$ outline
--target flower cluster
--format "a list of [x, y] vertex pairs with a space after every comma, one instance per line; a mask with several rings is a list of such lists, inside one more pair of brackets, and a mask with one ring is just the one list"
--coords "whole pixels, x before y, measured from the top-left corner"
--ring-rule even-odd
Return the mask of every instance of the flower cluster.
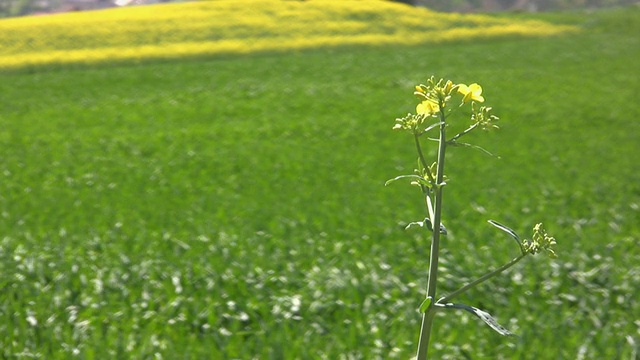
[[499, 127], [494, 123], [500, 119], [491, 113], [492, 107], [483, 106], [476, 110], [474, 102], [472, 104], [472, 112], [471, 119], [474, 124], [484, 130], [487, 130], [491, 128], [497, 128]]
[[404, 117], [396, 119], [396, 123], [393, 128], [395, 130], [401, 129], [408, 130], [413, 133], [421, 133], [420, 127], [424, 122], [424, 116], [417, 114], [408, 114]]
[[[414, 93], [420, 100], [415, 109], [415, 114], [409, 114], [405, 117], [396, 119], [396, 123], [393, 129], [398, 129], [407, 130], [415, 135], [419, 136], [435, 127], [444, 121], [446, 117], [451, 110], [449, 104], [453, 96], [457, 94], [462, 96], [460, 106], [463, 106], [470, 103], [472, 111], [471, 117], [472, 127], [462, 133], [457, 135], [454, 140], [477, 127], [482, 129], [497, 128], [494, 123], [498, 120], [497, 116], [491, 114], [492, 108], [485, 106], [477, 107], [476, 103], [483, 103], [485, 100], [482, 95], [483, 89], [479, 84], [475, 83], [469, 85], [463, 84], [455, 84], [451, 81], [442, 79], [436, 81], [435, 77], [431, 77], [426, 84], [416, 85]], [[439, 123], [427, 122], [431, 118], [441, 119]]]
[[556, 241], [554, 237], [549, 236], [546, 231], [543, 227], [541, 223], [534, 225], [532, 240], [523, 240], [522, 242], [523, 250], [527, 253], [534, 255], [542, 251], [546, 251], [548, 256], [552, 258], [556, 258], [557, 256], [552, 246], [556, 245]]
[[416, 85], [414, 94], [423, 100], [416, 106], [416, 113], [425, 116], [431, 116], [437, 113], [443, 109], [451, 97], [451, 94], [456, 86], [449, 80], [445, 81], [441, 79], [436, 82], [433, 76], [427, 81], [427, 85], [424, 84]]

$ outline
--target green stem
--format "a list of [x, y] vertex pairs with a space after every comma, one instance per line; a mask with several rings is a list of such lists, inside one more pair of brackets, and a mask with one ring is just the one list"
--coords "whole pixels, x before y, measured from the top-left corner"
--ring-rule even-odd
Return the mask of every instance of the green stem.
[[446, 303], [455, 297], [480, 284], [498, 275], [511, 267], [516, 264], [525, 257], [528, 253], [524, 253], [515, 258], [509, 262], [498, 268], [469, 283], [465, 285], [459, 289], [448, 295], [438, 300], [438, 302], [442, 303]]
[[[430, 170], [430, 168], [425, 159], [422, 150], [419, 140], [419, 135], [415, 134], [414, 133], [414, 137], [417, 153], [418, 151], [419, 160], [423, 167], [426, 171], [428, 175], [429, 179], [430, 182], [433, 183], [435, 179], [433, 175]], [[419, 175], [422, 176], [422, 174]]]
[[450, 138], [449, 142], [454, 142], [463, 136], [475, 129], [478, 125], [478, 123], [475, 123], [465, 130], [457, 134], [451, 139]]
[[[440, 117], [441, 121], [438, 154], [436, 180], [434, 195], [434, 215], [432, 221], [433, 228], [430, 255], [428, 280], [427, 289], [427, 297], [436, 298], [436, 293], [438, 269], [439, 257], [441, 219], [442, 209], [442, 202], [445, 158], [446, 146], [446, 136], [445, 132], [446, 126], [444, 113], [440, 111]], [[426, 360], [427, 358], [432, 325], [435, 314], [436, 307], [430, 306], [423, 315], [422, 320], [416, 360]], [[441, 101], [440, 108], [444, 109], [444, 103]]]

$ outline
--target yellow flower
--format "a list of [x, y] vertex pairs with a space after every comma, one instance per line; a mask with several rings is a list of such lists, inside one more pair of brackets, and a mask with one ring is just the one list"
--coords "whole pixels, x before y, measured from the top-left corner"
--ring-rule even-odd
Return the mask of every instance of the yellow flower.
[[439, 107], [437, 103], [432, 100], [428, 99], [421, 102], [421, 103], [416, 106], [416, 113], [420, 115], [424, 115], [429, 116], [439, 111]]
[[482, 87], [476, 83], [474, 83], [468, 86], [464, 84], [458, 84], [458, 92], [464, 96], [463, 103], [466, 103], [472, 100], [480, 102], [484, 102], [484, 97], [480, 94], [482, 94]]

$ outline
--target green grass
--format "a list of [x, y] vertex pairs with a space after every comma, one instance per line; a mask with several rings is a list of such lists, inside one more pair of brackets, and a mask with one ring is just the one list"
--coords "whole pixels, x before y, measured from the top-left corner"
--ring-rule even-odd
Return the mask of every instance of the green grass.
[[436, 319], [432, 357], [439, 359], [635, 359], [640, 341], [636, 292], [640, 285], [640, 166], [636, 157], [640, 140], [640, 112], [637, 105], [640, 14], [636, 8], [600, 12], [546, 15], [546, 20], [580, 24], [585, 32], [546, 39], [514, 39], [406, 47], [348, 48], [100, 68], [90, 67], [3, 74], [0, 85], [0, 353], [3, 358], [92, 359], [116, 358], [215, 359], [407, 359], [415, 352], [419, 322], [418, 308], [426, 285], [428, 242], [420, 233], [402, 230], [405, 223], [425, 217], [416, 189], [398, 184], [384, 188], [385, 180], [411, 170], [415, 161], [411, 140], [390, 130], [396, 118], [414, 109], [413, 86], [432, 74], [463, 82], [479, 82], [501, 120], [501, 130], [470, 139], [502, 157], [498, 160], [467, 149], [451, 152], [444, 221], [450, 233], [445, 239], [441, 294], [518, 254], [511, 240], [485, 223], [490, 218], [524, 233], [540, 220], [557, 239], [560, 259], [531, 258], [504, 276], [458, 299], [489, 311], [520, 337], [504, 339], [465, 313], [446, 313]]

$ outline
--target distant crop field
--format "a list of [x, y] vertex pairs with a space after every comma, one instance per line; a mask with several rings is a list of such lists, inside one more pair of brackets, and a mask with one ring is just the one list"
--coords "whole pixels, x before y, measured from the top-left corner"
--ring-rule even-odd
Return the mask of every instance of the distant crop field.
[[263, 0], [229, 1], [221, 0], [176, 4], [124, 8], [0, 20], [0, 69], [52, 64], [109, 62], [219, 55], [291, 50], [332, 46], [437, 43], [456, 40], [513, 36], [548, 36], [577, 29], [566, 25], [555, 25], [537, 20], [515, 20], [479, 15], [446, 14], [380, 0], [354, 1], [285, 1]]
[[[417, 310], [425, 295], [429, 240], [420, 230], [403, 230], [408, 222], [424, 220], [423, 202], [415, 188], [398, 184], [384, 187], [385, 180], [411, 172], [416, 162], [413, 143], [392, 130], [396, 119], [415, 109], [414, 86], [433, 74], [460, 83], [478, 82], [499, 120], [499, 131], [469, 135], [467, 140], [500, 157], [460, 147], [450, 150], [443, 220], [449, 232], [443, 239], [439, 288], [443, 295], [518, 254], [511, 240], [485, 222], [491, 218], [524, 233], [540, 220], [557, 240], [558, 259], [527, 259], [502, 276], [460, 297], [460, 301], [482, 307], [518, 336], [505, 339], [466, 313], [444, 313], [436, 317], [431, 355], [436, 359], [637, 359], [640, 349], [638, 290], [640, 286], [640, 164], [637, 159], [640, 141], [640, 109], [637, 105], [640, 9], [629, 7], [604, 11], [494, 15], [498, 22], [523, 24], [532, 21], [577, 29], [547, 37], [470, 37], [439, 43], [389, 43], [372, 46], [321, 46], [300, 50], [141, 62], [123, 62], [116, 66], [63, 64], [31, 67], [0, 73], [0, 358], [14, 359], [408, 359], [416, 353], [420, 316]], [[375, 28], [394, 6], [382, 3], [357, 22]], [[325, 2], [310, 1], [287, 5], [302, 12], [302, 3], [311, 11]], [[161, 7], [124, 9], [128, 14], [165, 9]], [[184, 6], [213, 6], [214, 2]]]

